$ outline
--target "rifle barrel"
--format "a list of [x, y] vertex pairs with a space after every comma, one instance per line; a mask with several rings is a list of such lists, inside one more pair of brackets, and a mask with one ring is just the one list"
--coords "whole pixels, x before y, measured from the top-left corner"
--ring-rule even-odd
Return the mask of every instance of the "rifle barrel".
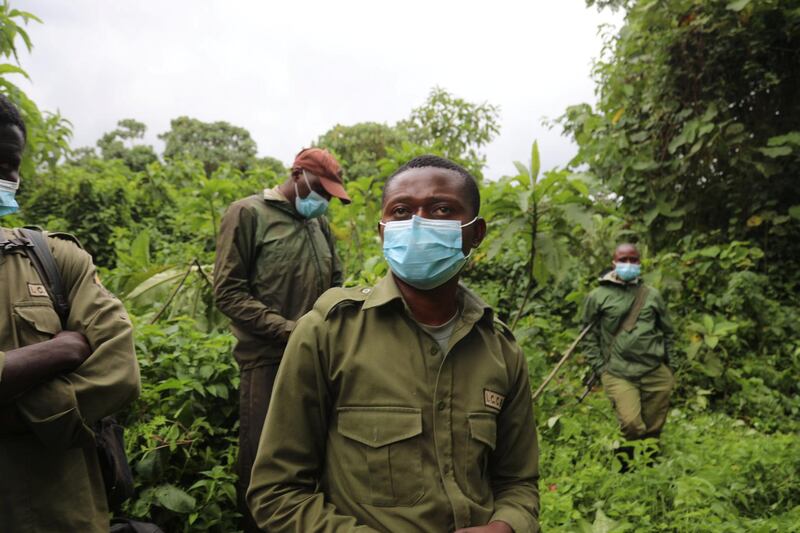
[[584, 328], [578, 336], [564, 353], [562, 357], [550, 373], [545, 379], [533, 395], [532, 398], [535, 401], [552, 379], [553, 379], [560, 369], [566, 362], [572, 354], [580, 341], [586, 336], [594, 324], [595, 322], [593, 321], [584, 327]]

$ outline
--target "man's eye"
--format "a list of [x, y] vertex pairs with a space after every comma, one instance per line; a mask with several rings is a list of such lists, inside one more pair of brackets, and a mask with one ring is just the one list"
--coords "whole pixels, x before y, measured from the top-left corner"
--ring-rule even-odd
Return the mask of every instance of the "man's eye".
[[393, 215], [398, 216], [407, 216], [409, 212], [407, 209], [402, 207], [398, 207], [393, 210]]

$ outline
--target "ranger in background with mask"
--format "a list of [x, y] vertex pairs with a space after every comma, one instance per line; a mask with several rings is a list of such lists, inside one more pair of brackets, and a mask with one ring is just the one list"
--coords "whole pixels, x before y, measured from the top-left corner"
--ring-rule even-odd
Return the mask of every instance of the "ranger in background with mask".
[[538, 531], [538, 450], [526, 360], [507, 327], [495, 319], [491, 308], [459, 282], [459, 273], [471, 252], [484, 238], [487, 223], [479, 217], [480, 197], [475, 179], [460, 166], [436, 156], [422, 156], [407, 163], [385, 181], [381, 220], [376, 223], [391, 272], [373, 288], [331, 289], [298, 323], [285, 352], [253, 472], [247, 500], [259, 526], [271, 532], [346, 531], [405, 531], [525, 533]]
[[[641, 278], [640, 254], [635, 245], [626, 243], [617, 246], [613, 259], [614, 268], [600, 279], [600, 285], [587, 296], [584, 309], [584, 324], [598, 321], [585, 340], [588, 361], [595, 373], [601, 376], [603, 387], [616, 413], [623, 434], [628, 441], [651, 437], [658, 438], [666, 419], [671, 394], [674, 387], [674, 378], [669, 366], [669, 346], [673, 330], [664, 301], [657, 290], [644, 284]], [[618, 448], [623, 470], [627, 470], [633, 449], [630, 445]]]
[[231, 329], [238, 342], [233, 352], [241, 371], [240, 406], [239, 496], [245, 532], [260, 531], [250, 517], [244, 498], [276, 375], [289, 336], [298, 318], [310, 310], [319, 296], [330, 288], [342, 285], [342, 271], [328, 223], [324, 216], [331, 198], [335, 196], [345, 203], [351, 202], [343, 186], [340, 165], [330, 153], [317, 147], [303, 150], [297, 155], [288, 178], [278, 186], [233, 203], [222, 218], [217, 244], [214, 278], [214, 291], [217, 307], [231, 319]]

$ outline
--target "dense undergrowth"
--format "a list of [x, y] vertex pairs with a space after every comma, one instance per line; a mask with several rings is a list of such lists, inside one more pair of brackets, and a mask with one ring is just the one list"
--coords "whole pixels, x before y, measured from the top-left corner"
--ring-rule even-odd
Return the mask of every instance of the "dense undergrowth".
[[[621, 240], [637, 240], [644, 256], [645, 279], [664, 294], [677, 329], [670, 361], [678, 382], [658, 457], [642, 448], [633, 471], [622, 475], [611, 451], [620, 443], [613, 412], [600, 389], [578, 405], [585, 365], [580, 351], [537, 402], [535, 411], [541, 446], [541, 523], [546, 531], [620, 532], [625, 531], [800, 531], [800, 282], [796, 236], [800, 230], [800, 132], [794, 130], [800, 116], [797, 85], [800, 6], [797, 2], [610, 1], [592, 2], [629, 8], [623, 31], [609, 37], [604, 58], [596, 64], [599, 104], [571, 107], [561, 121], [580, 151], [569, 167], [541, 172], [536, 144], [513, 176], [481, 181], [482, 213], [489, 223], [489, 235], [464, 272], [464, 282], [483, 296], [512, 328], [528, 359], [533, 387], [538, 385], [579, 330], [580, 304], [610, 261], [612, 248]], [[186, 132], [173, 132], [169, 158], [139, 144], [144, 125], [128, 120], [100, 140], [101, 153], [68, 149], [68, 123], [42, 112], [2, 75], [0, 89], [23, 107], [32, 142], [23, 167], [20, 215], [4, 218], [4, 225], [31, 223], [76, 234], [97, 260], [103, 282], [124, 301], [134, 319], [143, 386], [141, 397], [122, 415], [138, 490], [124, 512], [159, 523], [166, 531], [234, 531], [238, 377], [225, 320], [213, 306], [209, 282], [219, 217], [230, 202], [280, 182], [286, 171], [271, 158], [254, 159], [254, 144], [219, 151], [219, 132], [237, 129], [185, 119], [172, 122], [207, 138], [214, 151], [181, 144]], [[399, 164], [428, 151], [457, 159], [479, 176], [484, 162], [480, 149], [499, 131], [497, 109], [489, 104], [471, 104], [435, 88], [428, 101], [394, 126], [370, 123], [334, 127], [317, 140], [338, 155], [345, 169], [351, 206], [334, 204], [329, 215], [349, 284], [369, 284], [387, 272], [376, 231], [382, 182]], [[4, 2], [0, 55], [12, 62], [20, 17]], [[715, 77], [706, 76], [710, 65], [686, 60], [702, 45], [712, 57]], [[739, 75], [741, 50], [747, 50], [745, 75]], [[781, 120], [760, 120], [778, 109]]]

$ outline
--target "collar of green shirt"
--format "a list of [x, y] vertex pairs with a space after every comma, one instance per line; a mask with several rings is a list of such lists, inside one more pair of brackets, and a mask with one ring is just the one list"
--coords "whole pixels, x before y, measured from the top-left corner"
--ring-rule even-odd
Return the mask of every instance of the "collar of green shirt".
[[[459, 302], [459, 307], [462, 311], [462, 318], [465, 322], [474, 323], [484, 319], [489, 326], [493, 325], [493, 312], [490, 306], [463, 285], [459, 283], [457, 294]], [[370, 291], [362, 306], [362, 310], [383, 306], [397, 300], [402, 302], [407, 314], [411, 314], [394, 279], [393, 275], [389, 273], [380, 280]]]

